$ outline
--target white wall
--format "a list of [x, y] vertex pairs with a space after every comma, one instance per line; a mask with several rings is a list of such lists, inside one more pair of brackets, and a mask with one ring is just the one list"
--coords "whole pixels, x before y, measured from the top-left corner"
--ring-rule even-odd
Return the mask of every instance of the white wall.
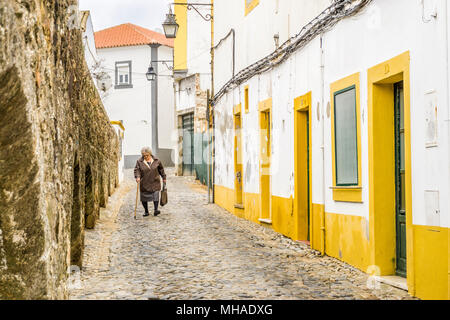
[[[215, 22], [214, 26], [215, 36], [215, 44], [225, 37], [232, 28], [236, 30], [236, 73], [274, 51], [275, 47], [274, 35], [278, 34], [280, 38], [279, 43], [280, 45], [299, 32], [304, 25], [315, 17], [333, 1], [329, 0], [263, 0], [245, 17], [245, 0], [214, 0]], [[230, 59], [232, 55], [232, 43], [231, 37], [216, 51], [215, 76], [215, 93], [232, 77], [232, 64]]]
[[175, 92], [176, 108], [177, 112], [192, 109], [190, 108], [195, 108], [196, 104], [195, 93], [196, 92], [195, 87], [195, 76], [192, 76], [184, 78], [176, 83]]
[[[194, 10], [187, 10], [187, 17], [187, 76], [179, 84], [176, 88], [176, 110], [181, 111], [196, 107], [195, 84], [195, 79], [192, 75], [199, 74], [200, 78], [200, 90], [205, 91], [211, 88], [211, 65], [210, 67], [211, 57], [210, 51], [211, 45], [211, 22], [203, 20], [199, 14]], [[199, 6], [197, 8], [204, 17], [212, 12], [210, 6]], [[209, 1], [194, 0], [189, 3], [206, 3]]]
[[[164, 149], [175, 149], [178, 137], [176, 130], [175, 106], [174, 89], [174, 83], [172, 75], [172, 71], [167, 68], [164, 64], [159, 63], [158, 66], [159, 70], [158, 85], [158, 121], [159, 125], [158, 128], [159, 148]], [[162, 46], [158, 48], [158, 60], [162, 60], [173, 61], [173, 48]], [[168, 66], [172, 66], [172, 63], [168, 62]]]
[[[151, 146], [152, 137], [151, 126], [151, 83], [147, 81], [145, 74], [149, 66], [151, 59], [151, 48], [148, 46], [133, 46], [129, 47], [98, 49], [99, 58], [104, 59], [104, 65], [113, 83], [113, 87], [108, 94], [104, 101], [105, 107], [111, 120], [118, 121], [123, 121], [126, 131], [126, 135], [124, 143], [124, 155], [139, 155], [143, 146]], [[115, 62], [132, 60], [132, 89], [115, 89]]]
[[91, 17], [89, 14], [89, 16], [86, 23], [86, 30], [83, 34], [83, 41], [85, 48], [85, 58], [89, 68], [90, 70], [94, 65], [97, 60], [98, 62], [98, 57], [96, 48], [95, 44], [94, 31]]
[[[145, 75], [152, 59], [150, 46], [132, 46], [128, 47], [98, 49], [99, 58], [104, 59], [103, 64], [111, 78], [114, 86], [108, 93], [104, 101], [105, 107], [111, 120], [123, 121], [126, 131], [124, 145], [124, 156], [139, 155], [142, 147], [152, 145], [151, 90], [151, 83], [147, 80]], [[158, 107], [159, 143], [161, 148], [174, 149], [175, 145], [173, 134], [175, 126], [173, 92], [173, 81], [165, 65], [159, 64], [160, 73], [158, 79]], [[115, 62], [132, 60], [132, 80], [133, 88], [127, 89], [115, 89]], [[158, 50], [158, 60], [173, 60], [173, 49], [161, 45]]]
[[[187, 19], [187, 25], [188, 29], [187, 34], [187, 62], [188, 74], [191, 75], [197, 73], [208, 76], [211, 74], [211, 69], [210, 65], [211, 57], [210, 53], [211, 43], [211, 22], [208, 22], [202, 19], [198, 13], [193, 10], [188, 10]], [[211, 13], [211, 8], [208, 6], [200, 6], [196, 8], [205, 16]], [[207, 3], [210, 1], [198, 0], [188, 1], [191, 3]]]
[[[439, 191], [440, 220], [437, 226], [450, 227], [449, 208], [449, 167], [448, 74], [446, 49], [448, 45], [445, 32], [445, 0], [425, 0], [425, 13], [422, 12], [421, 1], [401, 0], [376, 0], [355, 17], [345, 19], [323, 35], [324, 84], [321, 83], [321, 53], [319, 36], [272, 71], [256, 76], [227, 94], [217, 103], [216, 126], [216, 180], [218, 185], [234, 188], [233, 128], [232, 115], [233, 104], [244, 103], [243, 86], [250, 85], [250, 113], [243, 116], [244, 136], [244, 192], [259, 193], [259, 155], [258, 102], [273, 97], [273, 144], [272, 193], [277, 196], [288, 198], [294, 194], [293, 172], [294, 168], [294, 138], [293, 99], [312, 90], [313, 169], [313, 203], [324, 203], [322, 193], [324, 189], [326, 211], [330, 213], [358, 215], [369, 219], [368, 199], [368, 186], [367, 69], [407, 51], [411, 54], [411, 116], [413, 223], [417, 225], [428, 225], [425, 210], [425, 194], [426, 190]], [[335, 202], [332, 196], [331, 121], [325, 112], [330, 99], [330, 83], [360, 71], [361, 127], [363, 204]], [[261, 0], [261, 4], [247, 17], [228, 1], [216, 0], [216, 29], [219, 34], [236, 25], [236, 35], [248, 34], [247, 40], [239, 40], [237, 62], [241, 69], [270, 51], [267, 28], [275, 28], [277, 19], [274, 12], [270, 17], [264, 7], [274, 2]], [[426, 148], [426, 106], [430, 91], [434, 91], [438, 109], [438, 136], [437, 147]], [[230, 58], [226, 58], [225, 47], [217, 51], [216, 69], [217, 89], [231, 77], [228, 70]], [[294, 10], [294, 4], [284, 6], [279, 12], [291, 12], [291, 21], [301, 19], [296, 12], [302, 12], [302, 17], [314, 16], [319, 6], [305, 7], [301, 10]], [[321, 120], [317, 118], [321, 119], [325, 115], [324, 123], [325, 127], [325, 187], [322, 183], [322, 143]], [[430, 18], [426, 8], [437, 6], [438, 19]], [[226, 20], [232, 10], [237, 10], [234, 19]], [[296, 25], [290, 33], [298, 32], [302, 25]], [[266, 21], [274, 21], [271, 25]]]

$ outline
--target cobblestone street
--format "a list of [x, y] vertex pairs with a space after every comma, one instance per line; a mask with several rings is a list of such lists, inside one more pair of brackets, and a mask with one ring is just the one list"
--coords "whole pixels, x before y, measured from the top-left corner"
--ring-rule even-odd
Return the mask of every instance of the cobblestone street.
[[375, 291], [367, 288], [367, 275], [333, 258], [320, 256], [304, 244], [292, 241], [266, 228], [238, 218], [214, 205], [207, 205], [207, 191], [191, 178], [174, 176], [172, 171], [168, 170], [169, 204], [163, 208], [161, 216], [144, 218], [142, 206], [138, 206], [138, 220], [133, 219], [136, 194], [136, 186], [130, 170], [126, 172], [127, 179], [112, 198], [107, 209], [103, 210], [95, 230], [86, 231], [84, 267], [81, 273], [81, 282], [76, 273], [72, 278], [71, 299], [209, 299], [284, 299], [411, 299], [407, 292], [382, 284]]

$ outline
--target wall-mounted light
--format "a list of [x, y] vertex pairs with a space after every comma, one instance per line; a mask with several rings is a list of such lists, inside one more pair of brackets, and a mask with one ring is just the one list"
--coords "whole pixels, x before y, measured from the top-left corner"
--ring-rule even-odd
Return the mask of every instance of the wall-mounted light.
[[[175, 14], [172, 13], [171, 5], [169, 5], [169, 12], [166, 16], [166, 20], [162, 24], [166, 38], [171, 39], [176, 38], [179, 27], [179, 24], [177, 23]], [[179, 5], [186, 6], [188, 11], [193, 9], [201, 16], [203, 20], [207, 21], [211, 21], [213, 18], [211, 14], [204, 15], [196, 8], [206, 6], [212, 7], [212, 4], [192, 3], [172, 3], [172, 5]]]
[[155, 72], [153, 67], [151, 65], [148, 69], [147, 74], [146, 72], [146, 77], [148, 81], [155, 81], [157, 76], [156, 72]]
[[166, 19], [162, 25], [163, 27], [166, 38], [171, 39], [177, 38], [176, 37], [179, 28], [179, 26], [176, 20], [175, 14], [172, 13], [171, 7], [169, 7], [170, 12], [166, 15]]

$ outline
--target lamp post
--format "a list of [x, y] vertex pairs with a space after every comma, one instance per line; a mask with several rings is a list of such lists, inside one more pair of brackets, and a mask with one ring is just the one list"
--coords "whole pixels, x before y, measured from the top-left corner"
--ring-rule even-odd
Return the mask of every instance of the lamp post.
[[[195, 10], [200, 17], [205, 21], [210, 21], [211, 23], [211, 90], [208, 95], [207, 108], [208, 134], [209, 135], [208, 140], [211, 146], [215, 144], [210, 141], [214, 141], [214, 137], [210, 135], [211, 127], [211, 118], [212, 120], [212, 126], [214, 131], [214, 111], [211, 102], [214, 97], [214, 23], [214, 11], [213, 0], [211, 0], [211, 3], [172, 3], [169, 7], [169, 12], [166, 16], [166, 19], [162, 25], [165, 33], [166, 37], [172, 39], [176, 38], [179, 26], [176, 20], [176, 16], [172, 13], [171, 5], [177, 5], [186, 6], [188, 10]], [[211, 180], [212, 175], [209, 166], [212, 166], [214, 149], [209, 153], [208, 170], [208, 203], [211, 203], [210, 190], [212, 189]], [[212, 13], [204, 15], [199, 11], [198, 7], [210, 7]], [[213, 193], [213, 198], [212, 202], [214, 203], [214, 190]]]
[[[173, 67], [171, 67], [166, 63], [174, 61], [166, 60], [152, 60], [148, 69], [146, 73], [146, 77], [149, 82], [151, 82], [151, 104], [152, 126], [152, 148], [154, 153], [158, 155], [162, 151], [159, 147], [159, 141], [158, 134], [159, 136], [158, 121], [158, 63], [164, 63], [169, 70], [173, 70]], [[158, 46], [151, 46], [152, 54], [152, 58], [158, 59]]]

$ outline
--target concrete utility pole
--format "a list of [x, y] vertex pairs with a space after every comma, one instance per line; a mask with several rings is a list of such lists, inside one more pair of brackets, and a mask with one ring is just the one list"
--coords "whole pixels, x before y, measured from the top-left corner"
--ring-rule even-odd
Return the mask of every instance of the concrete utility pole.
[[[151, 82], [151, 113], [152, 123], [152, 150], [154, 154], [158, 155], [159, 151], [158, 122], [158, 76], [155, 80]], [[158, 52], [159, 44], [150, 44], [151, 50], [151, 64], [154, 69], [156, 74], [158, 74]]]

